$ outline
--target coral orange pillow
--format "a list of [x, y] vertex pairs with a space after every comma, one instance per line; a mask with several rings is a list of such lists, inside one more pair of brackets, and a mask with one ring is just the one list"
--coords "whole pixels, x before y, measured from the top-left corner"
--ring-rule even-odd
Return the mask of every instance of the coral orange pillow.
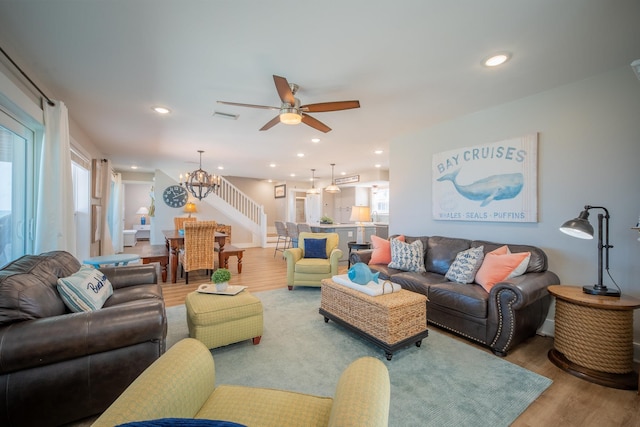
[[[374, 235], [372, 235], [371, 238], [373, 249], [372, 255], [370, 261], [367, 263], [371, 265], [377, 264], [381, 264], [388, 265], [391, 261], [391, 255], [390, 240], [384, 239]], [[397, 239], [403, 242], [405, 241], [405, 237], [402, 235], [397, 237]]]
[[510, 253], [507, 246], [503, 246], [485, 255], [483, 262], [475, 277], [475, 281], [479, 284], [489, 293], [495, 284], [509, 278], [515, 277], [524, 273], [528, 265], [531, 254], [530, 252], [514, 253]]

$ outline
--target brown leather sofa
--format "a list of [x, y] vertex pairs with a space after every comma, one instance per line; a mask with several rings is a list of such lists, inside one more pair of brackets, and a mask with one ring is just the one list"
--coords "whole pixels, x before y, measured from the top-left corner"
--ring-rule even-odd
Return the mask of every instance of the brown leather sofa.
[[[425, 249], [425, 263], [426, 273], [409, 272], [390, 268], [386, 265], [368, 265], [374, 271], [380, 271], [380, 279], [389, 279], [406, 289], [427, 296], [427, 322], [489, 347], [497, 356], [504, 356], [517, 344], [534, 335], [546, 318], [551, 300], [546, 287], [560, 283], [558, 276], [547, 270], [547, 256], [541, 249], [533, 246], [507, 244], [511, 252], [531, 252], [531, 257], [525, 274], [496, 284], [488, 293], [478, 284], [463, 285], [449, 281], [444, 276], [459, 252], [474, 247], [484, 246], [484, 254], [505, 244], [437, 236], [405, 237], [407, 244], [420, 239]], [[352, 264], [359, 262], [368, 263], [373, 250], [353, 251], [350, 259]]]
[[102, 309], [90, 312], [72, 313], [66, 308], [56, 289], [57, 278], [69, 276], [79, 270], [81, 264], [70, 254], [61, 250], [37, 255], [26, 255], [4, 266], [0, 271], [0, 426], [57, 426], [97, 414], [105, 410], [127, 387], [132, 381], [165, 351], [166, 316], [161, 287], [157, 283], [156, 267], [152, 265], [100, 268], [113, 285], [114, 292], [106, 301]]

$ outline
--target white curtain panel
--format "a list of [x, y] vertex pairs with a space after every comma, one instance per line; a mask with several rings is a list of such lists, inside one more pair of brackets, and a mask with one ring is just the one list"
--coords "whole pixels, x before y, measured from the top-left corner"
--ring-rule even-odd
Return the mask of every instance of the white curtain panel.
[[123, 211], [124, 207], [123, 194], [123, 185], [120, 173], [114, 173], [111, 178], [113, 185], [113, 191], [111, 195], [111, 200], [108, 207], [109, 213], [107, 216], [109, 220], [109, 228], [111, 231], [112, 246], [115, 253], [121, 253], [124, 251], [123, 238]]
[[36, 218], [34, 252], [39, 253], [54, 250], [65, 250], [76, 256], [76, 232], [74, 224], [74, 205], [68, 118], [68, 109], [62, 101], [55, 101], [54, 107], [44, 103], [44, 116], [45, 130], [40, 159], [39, 172], [39, 179], [37, 191]]
[[101, 205], [104, 213], [101, 218], [101, 246], [100, 255], [111, 255], [116, 253], [113, 246], [109, 224], [109, 211], [111, 203], [112, 191], [112, 164], [110, 160], [103, 161], [101, 170], [102, 176], [101, 180], [102, 186], [102, 194]]

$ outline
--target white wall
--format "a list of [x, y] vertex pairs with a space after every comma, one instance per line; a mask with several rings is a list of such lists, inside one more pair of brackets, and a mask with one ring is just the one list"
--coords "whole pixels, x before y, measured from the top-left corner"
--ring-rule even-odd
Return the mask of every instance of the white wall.
[[[560, 233], [557, 229], [564, 221], [576, 217], [586, 204], [604, 206], [610, 211], [611, 273], [624, 294], [640, 297], [640, 245], [638, 232], [630, 229], [637, 222], [640, 208], [640, 83], [629, 66], [614, 71], [456, 119], [392, 141], [390, 152], [390, 232], [412, 235], [438, 235], [536, 245], [544, 249], [549, 258], [549, 265], [565, 285], [594, 285], [597, 280], [597, 241], [576, 239]], [[539, 222], [526, 224], [436, 221], [431, 216], [431, 154], [456, 148], [500, 141], [534, 132], [539, 132], [538, 199]], [[635, 314], [634, 342], [640, 347], [640, 315]], [[597, 210], [591, 214], [591, 223], [597, 231]], [[605, 285], [612, 286], [605, 272]], [[552, 321], [554, 312], [552, 308], [547, 321]]]

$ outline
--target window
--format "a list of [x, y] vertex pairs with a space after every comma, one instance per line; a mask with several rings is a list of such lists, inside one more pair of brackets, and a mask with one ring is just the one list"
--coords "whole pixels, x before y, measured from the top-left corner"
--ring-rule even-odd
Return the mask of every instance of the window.
[[34, 174], [33, 165], [33, 147], [34, 135], [33, 131], [0, 110], [0, 182], [4, 183], [0, 187], [0, 266], [29, 252], [33, 249], [33, 178]]
[[372, 213], [379, 215], [388, 215], [389, 211], [389, 188], [379, 188], [379, 187], [372, 190], [372, 201], [371, 205]]

